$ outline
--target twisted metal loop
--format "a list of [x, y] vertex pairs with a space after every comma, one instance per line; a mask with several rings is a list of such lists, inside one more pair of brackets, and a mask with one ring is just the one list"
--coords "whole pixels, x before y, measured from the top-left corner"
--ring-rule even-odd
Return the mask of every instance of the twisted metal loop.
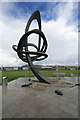
[[[29, 62], [27, 60], [27, 56], [28, 54], [32, 62], [33, 61], [39, 61], [44, 59], [48, 57], [48, 56], [49, 55], [45, 54], [47, 47], [47, 42], [45, 37], [42, 31], [41, 30], [41, 20], [39, 11], [36, 11], [36, 12], [32, 14], [32, 15], [28, 21], [25, 31], [25, 33], [21, 38], [18, 44], [18, 46], [14, 45], [13, 44], [13, 48], [17, 53], [20, 59], [21, 59], [25, 62]], [[38, 48], [35, 44], [31, 43], [28, 43], [28, 36], [32, 34], [33, 33], [34, 33], [39, 35]], [[33, 29], [35, 30], [28, 31], [31, 23], [34, 19], [36, 19], [38, 23], [39, 29], [40, 30], [37, 29]], [[37, 52], [31, 51], [28, 50], [28, 46], [29, 46], [33, 47], [37, 49]], [[43, 39], [43, 43], [42, 47], [40, 47], [41, 43], [41, 36]], [[35, 55], [37, 56], [32, 56], [32, 57], [29, 55]], [[42, 57], [43, 55], [43, 59]]]
[[[49, 56], [45, 53], [47, 49], [47, 42], [46, 38], [44, 34], [41, 30], [41, 20], [40, 13], [41, 12], [37, 11], [33, 13], [31, 17], [30, 17], [26, 26], [25, 33], [21, 38], [18, 44], [18, 46], [16, 45], [11, 46], [13, 47], [13, 48], [17, 53], [20, 59], [24, 61], [24, 62], [28, 62], [29, 66], [30, 67], [32, 71], [39, 80], [39, 81], [44, 82], [50, 83], [46, 78], [45, 80], [45, 76], [44, 78], [38, 71], [37, 72], [35, 67], [33, 67], [33, 63], [31, 62], [35, 61], [39, 61], [44, 59], [48, 57]], [[28, 43], [28, 39], [29, 35], [33, 34], [34, 33], [38, 35], [39, 35], [38, 47], [37, 45], [36, 47], [36, 45], [32, 43]], [[39, 29], [34, 29], [30, 31], [29, 32], [29, 28], [31, 24], [31, 22], [35, 19], [36, 19], [38, 23]], [[37, 51], [29, 51], [28, 48], [29, 46], [32, 47], [36, 48]], [[43, 40], [43, 44], [41, 46], [41, 40]]]

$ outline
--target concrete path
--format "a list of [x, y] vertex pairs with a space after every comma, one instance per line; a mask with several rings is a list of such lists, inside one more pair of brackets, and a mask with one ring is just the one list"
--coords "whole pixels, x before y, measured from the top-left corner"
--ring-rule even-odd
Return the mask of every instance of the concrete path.
[[[13, 81], [9, 83], [8, 82], [8, 86], [3, 86], [2, 91], [2, 117], [5, 118], [78, 118], [78, 87], [73, 85], [71, 86], [62, 84], [60, 85], [58, 81], [52, 78], [50, 79], [54, 81], [55, 81], [53, 85], [49, 86], [41, 83], [38, 83], [36, 78], [32, 77], [31, 79], [36, 81], [37, 82], [32, 82], [32, 86], [28, 87], [21, 87], [21, 85], [28, 82], [28, 78], [20, 78]], [[56, 89], [61, 90], [59, 91], [63, 92], [63, 96], [57, 95], [55, 92]], [[71, 82], [71, 80], [67, 78], [67, 80]], [[76, 80], [75, 80], [76, 82], [78, 81]], [[61, 81], [60, 79], [59, 81]]]

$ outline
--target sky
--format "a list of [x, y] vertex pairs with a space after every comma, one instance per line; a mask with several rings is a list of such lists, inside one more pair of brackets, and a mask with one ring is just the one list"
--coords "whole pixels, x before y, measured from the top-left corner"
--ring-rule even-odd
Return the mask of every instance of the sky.
[[[26, 63], [19, 59], [19, 58], [16, 53], [12, 48], [12, 45], [17, 45], [19, 41], [23, 34], [25, 34], [25, 27], [29, 18], [33, 12], [34, 13], [37, 10], [39, 10], [41, 15], [42, 29], [43, 32], [46, 37], [48, 43], [48, 47], [46, 53], [48, 54], [48, 58], [44, 60], [38, 62], [34, 62], [34, 64], [51, 65], [77, 65], [78, 63], [78, 18], [78, 2], [1, 2], [0, 5], [0, 27], [1, 25], [0, 34], [0, 66], [21, 66], [26, 64]], [[31, 34], [33, 35], [29, 36], [29, 41], [35, 44], [37, 44], [38, 40], [38, 35]], [[31, 23], [30, 30], [34, 29], [38, 29], [38, 26], [36, 21], [34, 21]], [[31, 50], [33, 49], [31, 48], [30, 48]]]

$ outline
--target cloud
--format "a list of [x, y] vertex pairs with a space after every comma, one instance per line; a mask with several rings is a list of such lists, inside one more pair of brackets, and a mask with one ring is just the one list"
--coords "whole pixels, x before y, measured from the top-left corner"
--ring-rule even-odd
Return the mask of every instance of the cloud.
[[[0, 21], [0, 27], [1, 25], [0, 34], [0, 40], [1, 38], [0, 45], [0, 49], [1, 47], [0, 52], [0, 66], [3, 65], [7, 66], [11, 66], [20, 65], [20, 63], [16, 54], [13, 50], [12, 47], [13, 44], [18, 44], [18, 42], [20, 38], [23, 34], [25, 23], [23, 21], [19, 20], [14, 20], [10, 21], [9, 18], [7, 18], [4, 16], [6, 20], [5, 22], [1, 20]], [[22, 65], [22, 62], [21, 63]]]
[[[35, 64], [44, 64], [53, 65], [57, 64], [64, 65], [75, 65], [78, 61], [78, 33], [76, 32], [77, 26], [76, 28], [75, 22], [69, 25], [68, 26], [67, 21], [69, 21], [69, 19], [72, 19], [72, 13], [74, 5], [72, 2], [72, 4], [66, 3], [65, 6], [62, 7], [62, 5], [58, 8], [58, 12], [56, 12], [57, 17], [56, 20], [52, 19], [48, 21], [46, 21], [42, 20], [42, 30], [47, 39], [48, 43], [48, 48], [47, 53], [49, 57], [47, 59], [40, 62], [35, 62]], [[18, 58], [17, 54], [13, 51], [12, 46], [14, 44], [16, 44], [17, 45], [20, 38], [24, 33], [25, 29], [26, 23], [27, 20], [23, 18], [19, 19], [17, 18], [15, 19], [9, 16], [3, 14], [2, 19], [0, 19], [0, 24], [1, 28], [0, 31], [1, 35], [0, 48], [0, 67], [1, 65], [6, 66], [13, 66], [26, 64]], [[29, 41], [32, 42], [34, 41], [37, 45], [37, 41], [38, 35], [36, 38], [36, 35], [31, 35], [31, 36]], [[38, 25], [36, 28], [36, 22], [33, 22], [31, 25], [30, 29], [38, 28]], [[48, 8], [51, 13], [51, 10], [48, 6]], [[56, 6], [55, 11], [57, 8]], [[69, 6], [69, 10], [68, 8]], [[64, 9], [64, 13], [63, 11]], [[20, 14], [20, 11], [19, 12]]]
[[5, 51], [1, 49], [0, 50], [0, 54], [1, 58], [0, 56], [0, 62], [1, 64], [0, 65], [3, 65], [7, 66], [5, 65], [9, 66], [13, 66], [14, 63], [14, 66], [19, 66], [17, 65], [21, 64], [21, 61], [17, 59], [15, 59], [17, 58], [13, 56], [6, 51]]
[[76, 61], [77, 63], [78, 57], [78, 34], [79, 33], [75, 32], [75, 26], [67, 26], [64, 24], [62, 23], [65, 23], [58, 20], [56, 21], [50, 21], [46, 23], [42, 23], [44, 24], [43, 29], [44, 29], [44, 33], [46, 34], [49, 45], [48, 48], [48, 54], [49, 56], [47, 60], [46, 59], [47, 64], [65, 64], [67, 65], [71, 64], [75, 64]]
[[[56, 15], [56, 19], [48, 21], [48, 22], [43, 23], [44, 30], [47, 36], [48, 42], [49, 43], [48, 54], [49, 56], [47, 60], [45, 60], [45, 64], [55, 64], [53, 65], [57, 64], [70, 65], [76, 65], [77, 62], [78, 64], [78, 33], [76, 32], [78, 28], [77, 29], [78, 21], [73, 20], [73, 10], [77, 8], [75, 7], [79, 7], [78, 6], [77, 2], [76, 4], [72, 3], [65, 3], [57, 5], [54, 8], [52, 3], [49, 7], [48, 5], [48, 10], [46, 11], [49, 11], [47, 14], [48, 17], [50, 13], [50, 11], [53, 11], [55, 10]], [[51, 16], [54, 17], [54, 12], [51, 12]], [[76, 10], [76, 15], [78, 14]]]

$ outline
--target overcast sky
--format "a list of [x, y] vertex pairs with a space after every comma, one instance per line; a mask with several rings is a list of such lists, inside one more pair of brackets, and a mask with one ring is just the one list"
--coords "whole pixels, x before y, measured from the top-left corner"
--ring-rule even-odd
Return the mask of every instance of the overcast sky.
[[[19, 59], [16, 53], [12, 48], [12, 45], [17, 45], [21, 37], [25, 32], [25, 27], [29, 18], [31, 14], [37, 10], [39, 10], [41, 14], [42, 26], [42, 30], [46, 37], [48, 44], [48, 48], [46, 53], [48, 54], [48, 58], [42, 61], [36, 62], [33, 63], [35, 64], [54, 65], [77, 65], [78, 61], [78, 3], [76, 2], [33, 2], [3, 2], [5, 3], [0, 3], [0, 9], [1, 7], [0, 14], [0, 28], [1, 26], [0, 33], [0, 66], [16, 66], [20, 65], [21, 66], [26, 64], [26, 63]], [[35, 45], [38, 41], [36, 35], [32, 35], [29, 38]], [[37, 22], [33, 21], [30, 27], [30, 29], [38, 28], [37, 26]]]

